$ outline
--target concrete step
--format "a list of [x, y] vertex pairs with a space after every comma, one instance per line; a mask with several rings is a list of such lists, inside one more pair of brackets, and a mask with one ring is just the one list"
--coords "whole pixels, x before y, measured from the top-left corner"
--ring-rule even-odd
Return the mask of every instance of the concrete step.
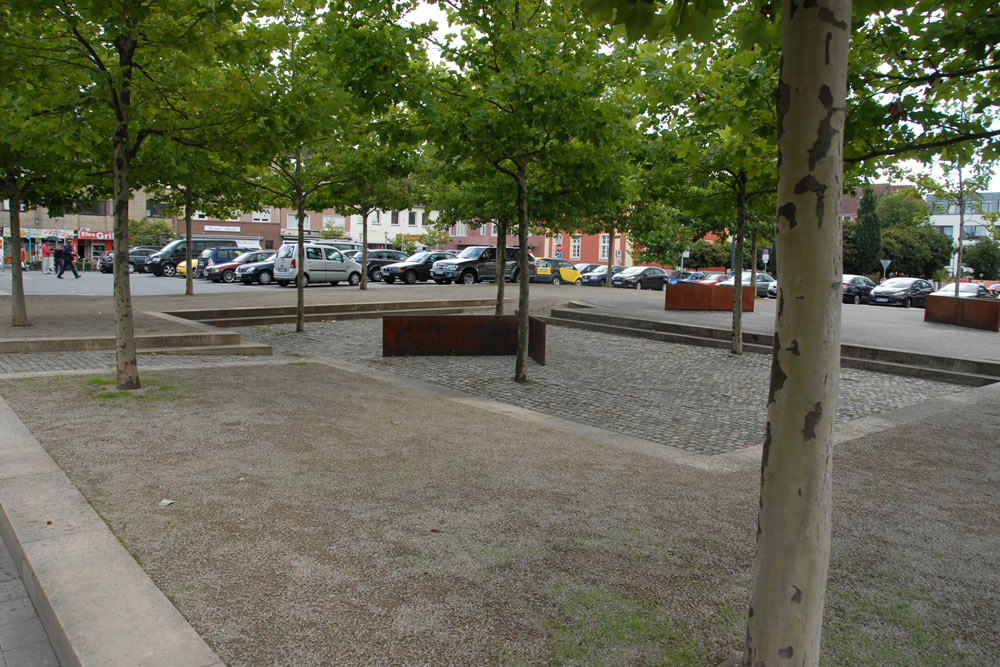
[[[495, 303], [487, 306], [476, 306], [428, 308], [417, 311], [410, 309], [370, 310], [354, 312], [347, 311], [337, 312], [319, 312], [307, 313], [303, 316], [306, 322], [381, 318], [386, 315], [433, 314], [455, 314], [490, 309], [494, 309]], [[247, 316], [230, 318], [206, 319], [197, 320], [201, 323], [217, 327], [233, 327], [291, 323], [296, 322], [297, 316], [293, 311], [291, 314], [271, 314]]]
[[137, 350], [137, 354], [184, 355], [227, 355], [250, 356], [267, 356], [273, 354], [272, 348], [268, 345], [260, 343], [240, 343], [229, 345], [187, 346], [177, 347], [148, 348]]
[[[362, 302], [357, 303], [311, 304], [304, 307], [305, 315], [324, 315], [326, 319], [336, 319], [346, 313], [369, 313], [371, 317], [379, 317], [382, 312], [398, 313], [402, 311], [436, 311], [443, 308], [483, 308], [495, 305], [495, 298], [483, 299], [438, 299], [410, 301]], [[271, 306], [205, 309], [170, 311], [165, 314], [185, 319], [214, 324], [221, 321], [284, 316], [292, 316], [293, 322], [297, 312], [296, 306]]]
[[[94, 351], [115, 349], [115, 337], [111, 336], [95, 337], [44, 338], [28, 339], [12, 339], [0, 341], [0, 353], [26, 353], [64, 351]], [[137, 349], [190, 346], [223, 345], [240, 344], [240, 335], [231, 332], [220, 331], [216, 332], [181, 333], [140, 335], [136, 336]]]
[[[841, 367], [874, 371], [970, 386], [982, 386], [1000, 381], [1000, 363], [939, 356], [888, 349], [843, 345], [841, 349]], [[702, 326], [652, 321], [606, 315], [586, 309], [572, 307], [568, 309], [553, 309], [550, 317], [543, 319], [552, 324], [669, 342], [729, 349], [731, 334], [729, 330]], [[773, 348], [773, 335], [745, 332], [743, 336], [744, 350], [748, 352], [770, 354]]]

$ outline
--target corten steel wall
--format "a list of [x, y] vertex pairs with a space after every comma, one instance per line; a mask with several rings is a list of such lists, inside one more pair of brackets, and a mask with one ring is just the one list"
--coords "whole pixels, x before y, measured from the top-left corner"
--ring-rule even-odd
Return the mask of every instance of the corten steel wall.
[[[427, 356], [442, 355], [477, 356], [515, 355], [517, 346], [517, 315], [398, 315], [383, 317], [383, 356]], [[529, 357], [544, 365], [545, 323], [529, 317]]]
[[[725, 311], [732, 310], [733, 304], [733, 288], [729, 286], [712, 286], [681, 282], [667, 286], [665, 296], [665, 310], [698, 310]], [[748, 285], [742, 287], [742, 312], [754, 312], [755, 288]]]
[[928, 322], [951, 324], [966, 327], [996, 331], [1000, 331], [1000, 300], [994, 300], [975, 298], [958, 298], [946, 296], [936, 296], [932, 295], [927, 297], [924, 320]]

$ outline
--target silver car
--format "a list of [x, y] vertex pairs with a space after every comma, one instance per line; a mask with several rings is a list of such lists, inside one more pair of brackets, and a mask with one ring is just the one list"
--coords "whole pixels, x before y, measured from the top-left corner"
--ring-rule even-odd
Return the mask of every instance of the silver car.
[[[347, 258], [342, 251], [334, 247], [325, 245], [306, 244], [304, 248], [305, 256], [305, 266], [303, 272], [303, 286], [310, 283], [327, 282], [334, 285], [346, 280], [352, 286], [360, 284], [362, 268], [360, 264]], [[274, 278], [278, 285], [284, 287], [295, 282], [298, 274], [297, 262], [298, 258], [298, 244], [283, 244], [275, 257]]]

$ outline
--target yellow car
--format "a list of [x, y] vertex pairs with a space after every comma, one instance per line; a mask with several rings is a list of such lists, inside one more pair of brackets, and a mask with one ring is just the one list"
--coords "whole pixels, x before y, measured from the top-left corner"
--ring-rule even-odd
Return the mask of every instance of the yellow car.
[[581, 274], [573, 264], [567, 260], [552, 258], [538, 258], [535, 263], [536, 270], [535, 275], [531, 276], [531, 282], [550, 283], [556, 285], [567, 283], [569, 284], [582, 285], [582, 279]]
[[[186, 277], [188, 269], [188, 262], [181, 261], [176, 264], [176, 275], [182, 277]], [[192, 268], [197, 265], [198, 259], [193, 257], [190, 261], [190, 265]]]

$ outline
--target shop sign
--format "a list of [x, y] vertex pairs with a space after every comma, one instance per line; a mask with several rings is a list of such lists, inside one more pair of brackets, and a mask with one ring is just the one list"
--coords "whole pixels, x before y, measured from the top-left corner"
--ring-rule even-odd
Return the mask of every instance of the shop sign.
[[238, 233], [242, 230], [240, 226], [207, 225], [205, 224], [204, 231], [207, 232], [219, 232]]
[[114, 236], [113, 232], [107, 231], [96, 231], [85, 229], [80, 229], [77, 237], [81, 240], [108, 241], [113, 240]]

